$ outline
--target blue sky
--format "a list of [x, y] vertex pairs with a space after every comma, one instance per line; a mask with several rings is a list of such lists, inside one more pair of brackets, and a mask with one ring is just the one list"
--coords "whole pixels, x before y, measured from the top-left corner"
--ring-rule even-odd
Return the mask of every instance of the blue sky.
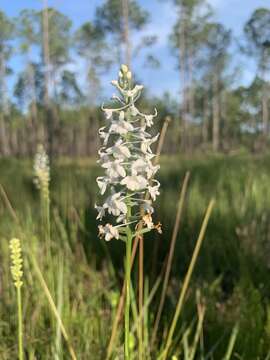
[[[175, 17], [175, 13], [172, 1], [160, 0], [137, 0], [143, 8], [149, 11], [151, 20], [146, 29], [147, 34], [154, 34], [158, 35], [159, 39], [153, 50], [154, 55], [161, 61], [161, 67], [157, 71], [143, 67], [141, 59], [134, 60], [133, 66], [140, 78], [152, 94], [160, 95], [169, 90], [176, 97], [180, 87], [179, 75], [175, 68], [176, 62], [172, 54], [168, 44], [168, 36], [174, 23]], [[254, 10], [259, 7], [270, 7], [270, 0], [209, 0], [210, 5], [212, 5], [214, 12], [214, 19], [222, 23], [233, 30], [234, 35], [241, 36], [243, 25]], [[104, 0], [48, 0], [48, 4], [56, 8], [71, 18], [75, 28], [84, 22], [93, 19], [96, 6], [101, 5]], [[42, 9], [42, 0], [1, 0], [0, 7], [6, 14], [12, 17], [16, 17], [23, 8]], [[254, 76], [256, 68], [252, 60], [237, 56], [237, 65], [241, 64], [243, 69], [241, 77], [236, 81], [239, 83], [248, 84]], [[11, 64], [15, 71], [19, 69], [21, 65], [21, 59], [18, 57], [13, 59]], [[106, 82], [114, 76], [115, 68], [111, 73], [107, 74], [104, 79], [103, 88], [110, 89]], [[78, 58], [73, 66], [79, 70], [81, 63]], [[10, 87], [13, 85], [15, 76], [10, 79]]]

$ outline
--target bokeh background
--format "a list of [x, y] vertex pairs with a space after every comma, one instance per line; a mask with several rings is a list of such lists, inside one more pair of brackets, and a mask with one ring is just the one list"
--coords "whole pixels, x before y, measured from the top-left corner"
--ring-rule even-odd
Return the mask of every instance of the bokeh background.
[[[192, 333], [195, 325], [198, 293], [206, 309], [203, 334], [194, 359], [237, 359], [250, 360], [270, 358], [270, 168], [269, 143], [270, 5], [268, 0], [137, 0], [17, 1], [1, 0], [0, 7], [0, 298], [0, 359], [10, 359], [15, 357], [14, 338], [16, 320], [9, 274], [8, 241], [13, 236], [22, 236], [28, 253], [39, 253], [39, 263], [68, 328], [80, 359], [104, 359], [123, 278], [124, 244], [114, 241], [107, 244], [98, 239], [96, 215], [94, 205], [98, 198], [95, 178], [102, 173], [96, 163], [99, 146], [98, 129], [105, 124], [100, 104], [108, 104], [115, 90], [109, 82], [117, 78], [120, 64], [130, 65], [136, 83], [144, 84], [144, 91], [138, 105], [143, 112], [152, 113], [154, 107], [159, 111], [152, 132], [159, 132], [167, 120], [168, 126], [162, 151], [160, 172], [161, 192], [155, 211], [155, 220], [163, 223], [163, 234], [145, 235], [145, 274], [150, 290], [166, 264], [180, 191], [186, 172], [190, 177], [173, 258], [172, 271], [158, 338], [160, 344], [167, 331], [208, 203], [215, 197], [215, 205], [192, 280], [175, 341], [175, 354], [181, 359], [182, 334]], [[25, 295], [24, 317], [30, 319], [25, 326], [26, 352], [29, 359], [66, 359], [68, 352], [52, 320], [46, 301], [32, 276], [31, 267], [27, 262], [25, 280], [28, 291]], [[54, 258], [48, 262], [43, 254], [42, 230], [40, 226], [39, 195], [33, 184], [33, 157], [40, 142], [47, 149], [51, 164], [50, 201]], [[160, 291], [158, 290], [149, 310], [149, 333], [154, 322]], [[224, 357], [230, 338], [238, 328], [231, 357]], [[134, 265], [134, 279], [137, 275], [138, 265]]]

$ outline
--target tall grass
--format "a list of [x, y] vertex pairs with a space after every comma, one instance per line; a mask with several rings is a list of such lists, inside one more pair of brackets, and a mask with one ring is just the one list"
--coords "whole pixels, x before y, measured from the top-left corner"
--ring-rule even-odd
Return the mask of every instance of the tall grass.
[[[138, 345], [138, 324], [143, 323], [144, 345], [144, 359], [156, 359], [161, 349], [165, 349], [171, 324], [179, 298], [179, 292], [184, 286], [183, 281], [194, 247], [194, 240], [199, 232], [204, 212], [212, 195], [216, 200], [215, 207], [208, 224], [204, 242], [185, 295], [185, 301], [175, 326], [169, 348], [171, 356], [178, 359], [266, 359], [269, 352], [270, 339], [269, 294], [269, 237], [270, 165], [270, 158], [233, 157], [229, 158], [215, 157], [192, 159], [164, 157], [161, 175], [163, 189], [158, 205], [158, 218], [162, 219], [164, 231], [162, 237], [146, 235], [144, 241], [144, 297], [142, 314], [135, 302], [139, 290], [137, 281], [133, 281], [132, 310], [131, 315], [133, 340], [132, 355], [136, 360]], [[109, 244], [104, 247], [97, 238], [95, 216], [92, 210], [96, 198], [94, 180], [99, 170], [89, 161], [62, 161], [52, 169], [51, 200], [51, 231], [52, 254], [51, 259], [44, 255], [46, 247], [40, 222], [38, 193], [33, 186], [31, 162], [11, 160], [0, 162], [0, 261], [1, 265], [0, 314], [0, 359], [16, 359], [17, 351], [14, 342], [17, 325], [16, 304], [10, 278], [8, 245], [10, 237], [20, 237], [23, 242], [25, 257], [24, 275], [23, 310], [25, 342], [25, 353], [28, 359], [52, 359], [57, 354], [60, 359], [72, 358], [70, 346], [78, 359], [88, 359], [90, 353], [97, 360], [105, 358], [116, 311], [116, 302], [120, 298], [123, 273], [122, 260], [125, 248], [120, 244]], [[186, 171], [190, 171], [191, 175], [186, 195], [186, 204], [182, 214], [180, 232], [176, 237], [174, 254], [162, 313], [154, 347], [150, 347], [152, 332], [161, 297], [168, 251], [176, 214], [179, 182], [183, 181]], [[115, 345], [112, 358], [122, 357], [123, 327], [121, 321], [116, 330]], [[135, 280], [139, 270], [134, 261]], [[157, 250], [157, 259], [153, 257], [153, 245]], [[195, 296], [200, 289], [200, 300]]]

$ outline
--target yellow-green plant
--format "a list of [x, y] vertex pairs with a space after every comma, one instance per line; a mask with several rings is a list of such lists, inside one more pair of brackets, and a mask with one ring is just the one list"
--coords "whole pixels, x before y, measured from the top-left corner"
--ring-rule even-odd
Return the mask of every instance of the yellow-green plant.
[[20, 240], [15, 238], [10, 240], [11, 264], [11, 272], [17, 294], [17, 300], [18, 322], [18, 342], [19, 356], [19, 360], [23, 360], [24, 356], [23, 355], [23, 332], [22, 309], [21, 288], [23, 284], [22, 278], [23, 276], [23, 263], [21, 247]]

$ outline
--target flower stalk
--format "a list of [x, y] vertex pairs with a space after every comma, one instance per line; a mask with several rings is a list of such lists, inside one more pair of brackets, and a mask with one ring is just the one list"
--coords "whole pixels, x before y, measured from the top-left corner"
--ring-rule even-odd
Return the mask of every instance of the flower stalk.
[[[107, 194], [103, 204], [95, 206], [98, 212], [97, 218], [101, 221], [108, 216], [115, 218], [115, 224], [108, 223], [99, 226], [99, 235], [107, 241], [114, 239], [123, 240], [126, 244], [125, 273], [126, 292], [125, 313], [125, 359], [130, 359], [130, 351], [129, 347], [130, 337], [131, 255], [133, 238], [142, 233], [148, 232], [155, 228], [160, 229], [153, 224], [152, 217], [154, 210], [152, 205], [159, 193], [159, 182], [153, 178], [160, 166], [154, 165], [152, 160], [155, 156], [150, 146], [158, 139], [158, 135], [153, 137], [147, 130], [153, 125], [153, 120], [157, 115], [157, 111], [149, 115], [141, 113], [136, 106], [136, 102], [140, 97], [143, 85], [133, 85], [132, 74], [126, 65], [122, 65], [119, 74], [118, 80], [111, 81], [116, 88], [120, 95], [111, 97], [115, 103], [110, 107], [102, 106], [107, 122], [106, 126], [99, 129], [99, 135], [103, 144], [99, 152], [100, 158], [98, 162], [105, 171], [105, 175], [97, 178], [97, 182], [101, 195]], [[150, 197], [146, 198], [148, 192]]]
[[[130, 357], [129, 351], [130, 331], [130, 316], [131, 294], [131, 257], [132, 243], [132, 239], [133, 235], [129, 225], [127, 227], [126, 248], [126, 265], [125, 274], [126, 292], [125, 313], [125, 359], [129, 359]], [[130, 212], [130, 208], [129, 207], [128, 212]]]
[[37, 150], [34, 160], [34, 167], [33, 165], [35, 175], [34, 179], [34, 183], [40, 192], [41, 211], [42, 221], [43, 228], [45, 237], [48, 247], [50, 242], [50, 195], [49, 190], [50, 176], [50, 172], [49, 159], [43, 146], [43, 145], [39, 144]]

